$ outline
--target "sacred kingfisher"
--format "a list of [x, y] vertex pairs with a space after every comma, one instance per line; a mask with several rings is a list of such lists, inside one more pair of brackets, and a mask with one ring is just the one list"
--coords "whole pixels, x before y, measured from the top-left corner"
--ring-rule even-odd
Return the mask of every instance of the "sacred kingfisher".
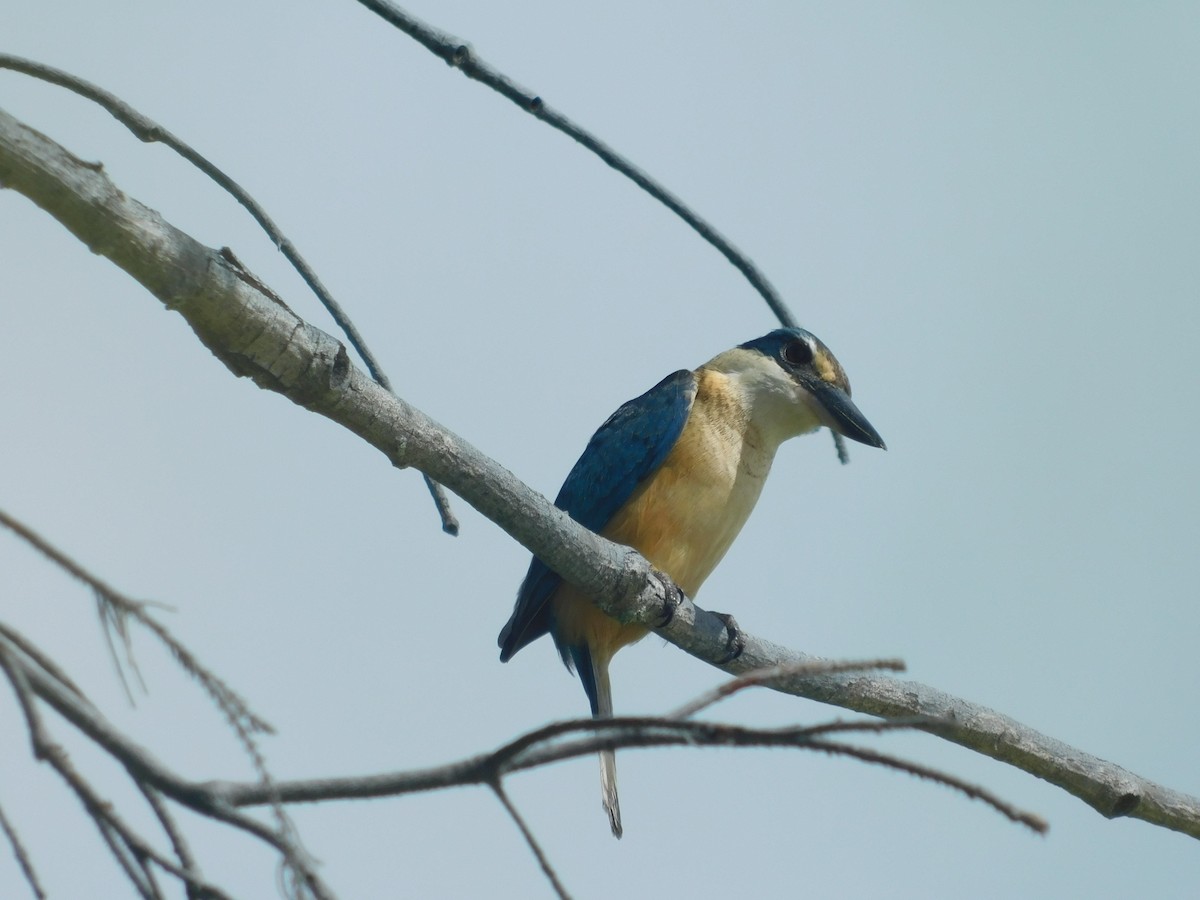
[[[850, 439], [886, 450], [883, 440], [851, 401], [847, 375], [829, 349], [812, 334], [800, 328], [782, 328], [717, 355], [694, 371], [679, 370], [642, 395], [624, 404], [599, 428], [568, 475], [554, 503], [582, 525], [615, 542], [633, 547], [692, 599], [731, 545], [756, 503], [778, 447], [784, 440], [825, 426]], [[616, 651], [649, 633], [642, 624], [623, 625], [601, 612], [590, 599], [535, 557], [518, 591], [514, 611], [498, 638], [503, 663], [539, 636], [550, 633], [567, 668], [578, 672], [596, 718], [613, 715], [608, 665]], [[603, 751], [600, 757], [602, 796], [614, 836], [622, 834], [613, 751]]]

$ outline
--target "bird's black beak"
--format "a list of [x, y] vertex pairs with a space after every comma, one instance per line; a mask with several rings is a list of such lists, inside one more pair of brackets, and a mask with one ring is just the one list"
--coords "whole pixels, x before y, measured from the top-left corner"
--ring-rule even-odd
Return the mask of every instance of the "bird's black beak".
[[818, 407], [825, 425], [845, 437], [864, 444], [886, 450], [886, 446], [882, 438], [856, 406], [845, 391], [824, 381], [819, 381], [807, 385]]

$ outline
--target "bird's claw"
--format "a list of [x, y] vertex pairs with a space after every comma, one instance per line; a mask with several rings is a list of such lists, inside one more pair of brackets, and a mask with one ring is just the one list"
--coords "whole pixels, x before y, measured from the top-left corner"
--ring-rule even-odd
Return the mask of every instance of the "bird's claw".
[[721, 613], [713, 613], [724, 625], [727, 633], [726, 654], [720, 661], [719, 665], [725, 665], [737, 659], [745, 649], [746, 641], [744, 634], [732, 615]]
[[672, 622], [677, 611], [683, 602], [684, 594], [682, 590], [667, 578], [663, 578], [664, 589], [664, 615], [662, 621], [655, 627], [664, 628]]

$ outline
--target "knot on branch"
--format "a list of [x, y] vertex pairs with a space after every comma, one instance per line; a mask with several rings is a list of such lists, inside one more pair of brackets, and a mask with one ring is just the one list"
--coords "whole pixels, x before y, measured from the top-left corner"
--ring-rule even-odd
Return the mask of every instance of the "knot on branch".
[[351, 372], [351, 363], [345, 346], [339, 341], [337, 351], [329, 371], [329, 386], [331, 390], [340, 391], [345, 387]]
[[1125, 792], [1119, 796], [1113, 804], [1109, 812], [1108, 817], [1113, 818], [1128, 816], [1135, 811], [1141, 802], [1141, 797], [1138, 793], [1130, 792]]

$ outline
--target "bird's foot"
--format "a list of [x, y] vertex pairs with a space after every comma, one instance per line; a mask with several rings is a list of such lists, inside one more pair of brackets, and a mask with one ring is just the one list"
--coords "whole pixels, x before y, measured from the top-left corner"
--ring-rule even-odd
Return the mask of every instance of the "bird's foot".
[[720, 661], [720, 665], [728, 664], [739, 657], [745, 649], [746, 641], [744, 634], [732, 615], [721, 613], [713, 613], [724, 625], [727, 633], [726, 654]]
[[682, 590], [664, 575], [661, 579], [664, 587], [664, 612], [663, 619], [655, 628], [664, 628], [672, 622], [677, 611], [682, 604], [685, 596]]

